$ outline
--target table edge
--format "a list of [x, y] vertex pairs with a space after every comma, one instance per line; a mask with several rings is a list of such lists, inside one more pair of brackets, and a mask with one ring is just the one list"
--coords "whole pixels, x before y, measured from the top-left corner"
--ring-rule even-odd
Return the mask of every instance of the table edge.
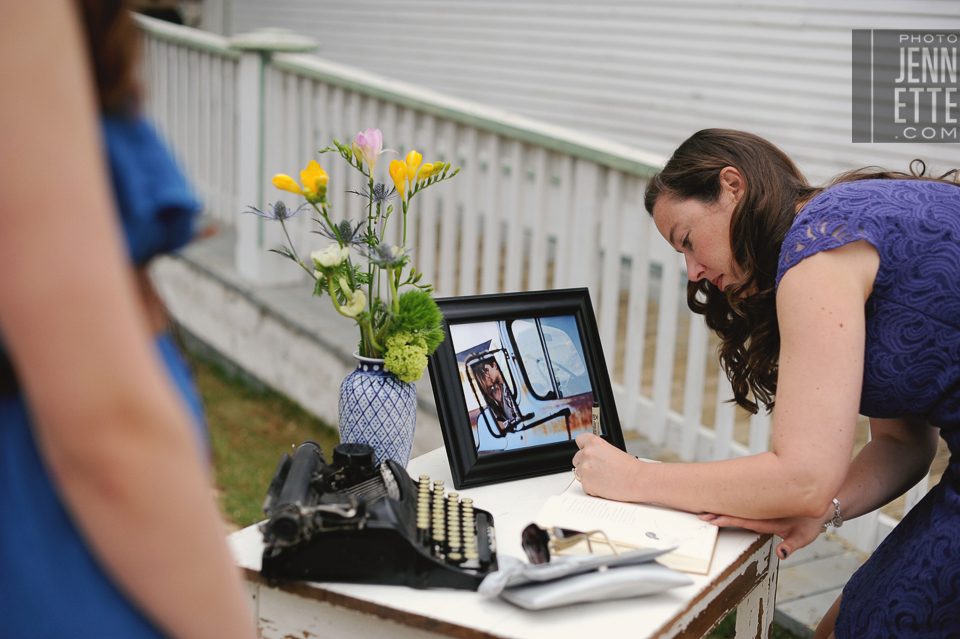
[[[240, 567], [246, 581], [336, 606], [386, 619], [411, 627], [460, 639], [505, 639], [501, 635], [407, 611], [330, 590], [316, 582], [290, 581], [265, 578], [259, 571], [245, 567]], [[760, 534], [756, 540], [746, 549], [722, 572], [713, 579], [677, 614], [653, 632], [651, 639], [663, 638], [665, 632], [673, 627], [716, 587], [739, 570], [765, 546], [770, 543], [773, 536], [769, 534]], [[738, 586], [734, 594], [713, 601], [691, 621], [690, 626], [709, 616], [719, 608], [727, 608], [731, 611], [760, 583], [769, 570], [769, 566], [752, 574], [745, 573], [738, 581], [743, 581], [742, 586]], [[727, 611], [722, 609], [719, 614]]]
[[291, 581], [280, 581], [263, 577], [259, 571], [250, 568], [240, 567], [246, 581], [354, 611], [372, 615], [417, 629], [442, 634], [459, 639], [505, 639], [501, 636], [473, 628], [435, 619], [421, 614], [401, 610], [389, 606], [329, 590], [325, 588], [317, 582]]
[[[686, 607], [658, 629], [651, 639], [658, 639], [665, 636], [664, 633], [681, 621], [682, 617], [690, 611], [706, 597], [708, 593], [739, 570], [765, 546], [771, 543], [773, 534], [759, 534], [758, 538], [732, 563], [689, 602]], [[742, 582], [734, 592], [726, 592], [723, 599], [717, 598], [710, 602], [704, 610], [691, 620], [685, 631], [695, 626], [700, 619], [716, 618], [720, 620], [721, 615], [730, 614], [738, 605], [763, 579], [769, 571], [769, 566], [762, 570], [756, 569], [753, 575], [746, 573], [736, 581]], [[692, 635], [697, 637], [704, 636], [717, 623], [713, 623], [708, 627], [703, 627], [701, 633]], [[735, 603], [729, 604], [731, 600]]]

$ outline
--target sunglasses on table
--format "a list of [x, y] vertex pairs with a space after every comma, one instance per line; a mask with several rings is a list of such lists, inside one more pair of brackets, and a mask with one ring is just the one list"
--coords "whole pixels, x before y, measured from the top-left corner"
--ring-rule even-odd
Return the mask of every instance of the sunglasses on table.
[[[609, 547], [616, 556], [621, 554], [618, 548], [602, 530], [596, 530], [584, 532], [557, 527], [546, 529], [532, 523], [522, 531], [521, 543], [527, 557], [531, 564], [544, 564], [549, 562], [551, 557], [582, 542], [586, 542], [588, 552], [593, 553], [593, 544], [598, 543]], [[598, 535], [603, 539], [590, 539]]]

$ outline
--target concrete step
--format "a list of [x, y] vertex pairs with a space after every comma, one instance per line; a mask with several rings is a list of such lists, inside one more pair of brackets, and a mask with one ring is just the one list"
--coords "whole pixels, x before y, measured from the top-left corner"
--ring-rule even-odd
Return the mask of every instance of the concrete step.
[[857, 550], [847, 542], [831, 534], [824, 534], [808, 546], [799, 550], [781, 563], [779, 572], [775, 621], [799, 637], [813, 637], [813, 631], [822, 617], [841, 593], [843, 587], [856, 570], [866, 561], [869, 555]]

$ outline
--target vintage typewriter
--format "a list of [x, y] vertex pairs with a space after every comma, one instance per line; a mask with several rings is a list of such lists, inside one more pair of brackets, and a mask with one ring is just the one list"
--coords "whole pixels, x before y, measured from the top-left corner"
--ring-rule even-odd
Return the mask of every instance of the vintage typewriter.
[[270, 578], [404, 585], [419, 588], [437, 587], [475, 590], [486, 575], [497, 570], [494, 524], [490, 513], [473, 507], [472, 499], [459, 499], [456, 493], [445, 494], [442, 480], [431, 483], [427, 475], [414, 482], [402, 467], [391, 459], [377, 465], [373, 448], [365, 444], [342, 443], [334, 448], [332, 465], [327, 464], [319, 444], [309, 440], [302, 443], [292, 457], [284, 453], [269, 488], [263, 509], [269, 519], [261, 524], [265, 542], [261, 573]]

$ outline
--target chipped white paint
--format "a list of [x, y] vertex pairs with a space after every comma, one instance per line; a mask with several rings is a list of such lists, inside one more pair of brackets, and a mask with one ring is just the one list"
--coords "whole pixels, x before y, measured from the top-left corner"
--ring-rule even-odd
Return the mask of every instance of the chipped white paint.
[[757, 586], [739, 606], [737, 615], [736, 634], [737, 639], [759, 639], [769, 636], [773, 625], [776, 597], [779, 561], [773, 554], [773, 546], [769, 546], [758, 551], [757, 561], [761, 568], [765, 567], [770, 577], [760, 582]]

